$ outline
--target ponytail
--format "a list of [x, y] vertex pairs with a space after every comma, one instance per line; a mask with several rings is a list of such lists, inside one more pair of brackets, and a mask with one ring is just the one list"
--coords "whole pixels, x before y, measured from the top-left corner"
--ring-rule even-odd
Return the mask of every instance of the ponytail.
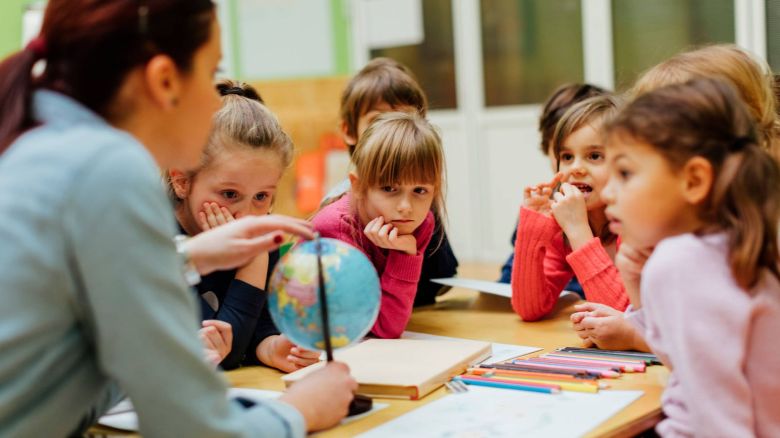
[[748, 291], [757, 284], [764, 267], [780, 280], [780, 271], [778, 267], [778, 246], [777, 237], [780, 214], [780, 166], [767, 152], [754, 143], [746, 146], [743, 150], [731, 154], [725, 159], [712, 191], [705, 214], [710, 217], [706, 218], [715, 223], [728, 234], [729, 246], [729, 262], [733, 276], [740, 287]]
[[37, 61], [41, 59], [42, 55], [41, 51], [35, 49], [35, 45], [31, 44], [26, 48], [8, 57], [0, 64], [0, 115], [0, 156], [22, 132], [34, 125], [30, 109], [30, 103], [33, 86], [32, 70]]

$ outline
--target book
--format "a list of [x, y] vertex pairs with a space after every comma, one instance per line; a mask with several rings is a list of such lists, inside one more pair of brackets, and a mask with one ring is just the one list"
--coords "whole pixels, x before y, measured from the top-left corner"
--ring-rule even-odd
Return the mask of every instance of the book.
[[[369, 339], [355, 346], [343, 349], [335, 352], [335, 359], [348, 365], [353, 376], [359, 384], [358, 393], [381, 398], [402, 398], [416, 400], [421, 398], [438, 388], [451, 378], [464, 372], [472, 365], [490, 356], [492, 345], [488, 342], [465, 340], [458, 341], [446, 340], [385, 339]], [[312, 372], [322, 367], [325, 363], [319, 363], [281, 377], [287, 387]]]

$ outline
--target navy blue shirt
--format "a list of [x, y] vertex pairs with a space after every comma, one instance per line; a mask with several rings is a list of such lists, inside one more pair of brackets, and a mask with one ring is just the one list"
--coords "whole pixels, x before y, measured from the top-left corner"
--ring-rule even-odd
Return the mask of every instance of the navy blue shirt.
[[[271, 318], [267, 303], [267, 292], [235, 278], [237, 270], [216, 271], [202, 277], [201, 281], [195, 288], [200, 306], [202, 320], [212, 319], [227, 322], [232, 326], [233, 334], [232, 349], [219, 365], [227, 371], [243, 365], [260, 365], [256, 352], [257, 346], [266, 338], [280, 333]], [[279, 258], [278, 251], [269, 252], [267, 283]]]

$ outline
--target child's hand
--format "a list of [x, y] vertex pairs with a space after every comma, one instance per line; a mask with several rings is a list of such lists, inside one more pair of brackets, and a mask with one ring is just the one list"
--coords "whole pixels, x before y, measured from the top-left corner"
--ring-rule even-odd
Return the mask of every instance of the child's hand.
[[636, 310], [641, 308], [640, 288], [641, 272], [647, 260], [652, 253], [653, 248], [638, 249], [622, 241], [615, 258], [615, 265], [619, 272], [625, 288], [634, 309]]
[[291, 372], [319, 362], [320, 353], [301, 348], [290, 342], [285, 335], [274, 335], [266, 338], [258, 345], [256, 353], [259, 360], [265, 364], [276, 368], [285, 372]]
[[216, 320], [203, 320], [202, 327], [198, 332], [204, 347], [204, 351], [207, 361], [216, 366], [225, 358], [232, 348], [232, 341], [233, 337], [232, 330], [232, 326], [227, 322]]
[[203, 206], [203, 210], [198, 213], [198, 221], [203, 231], [206, 231], [235, 220], [235, 219], [227, 208], [221, 207], [217, 204], [212, 202], [206, 202]]
[[575, 331], [582, 340], [585, 347], [595, 346], [602, 349], [615, 350], [631, 350], [650, 351], [641, 336], [633, 325], [625, 320], [623, 313], [606, 305], [594, 303], [583, 303], [575, 306], [576, 312], [571, 315], [571, 319]]
[[526, 208], [551, 217], [552, 196], [556, 187], [563, 177], [563, 173], [558, 172], [550, 182], [538, 184], [538, 185], [526, 187], [524, 191], [524, 199], [523, 204]]
[[583, 195], [578, 188], [568, 183], [561, 184], [561, 191], [553, 194], [554, 201], [551, 206], [552, 214], [566, 235], [573, 250], [576, 250], [593, 238], [593, 234], [590, 228], [585, 200]]
[[417, 242], [415, 237], [411, 234], [403, 235], [398, 235], [398, 229], [389, 223], [385, 224], [383, 216], [379, 216], [368, 223], [364, 229], [364, 233], [370, 241], [379, 247], [392, 250], [400, 251], [410, 255], [417, 255]]

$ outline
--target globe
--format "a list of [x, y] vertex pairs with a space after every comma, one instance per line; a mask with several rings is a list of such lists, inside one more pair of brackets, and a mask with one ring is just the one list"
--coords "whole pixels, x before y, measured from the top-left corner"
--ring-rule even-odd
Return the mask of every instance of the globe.
[[[371, 328], [378, 314], [381, 290], [377, 273], [373, 265], [363, 253], [349, 244], [335, 239], [321, 238], [321, 256], [327, 303], [332, 348], [344, 347], [363, 338]], [[317, 246], [315, 241], [306, 241], [295, 246], [280, 259], [272, 274], [269, 284], [268, 306], [272, 318], [278, 329], [297, 345], [310, 350], [324, 350], [325, 346], [318, 288]]]

